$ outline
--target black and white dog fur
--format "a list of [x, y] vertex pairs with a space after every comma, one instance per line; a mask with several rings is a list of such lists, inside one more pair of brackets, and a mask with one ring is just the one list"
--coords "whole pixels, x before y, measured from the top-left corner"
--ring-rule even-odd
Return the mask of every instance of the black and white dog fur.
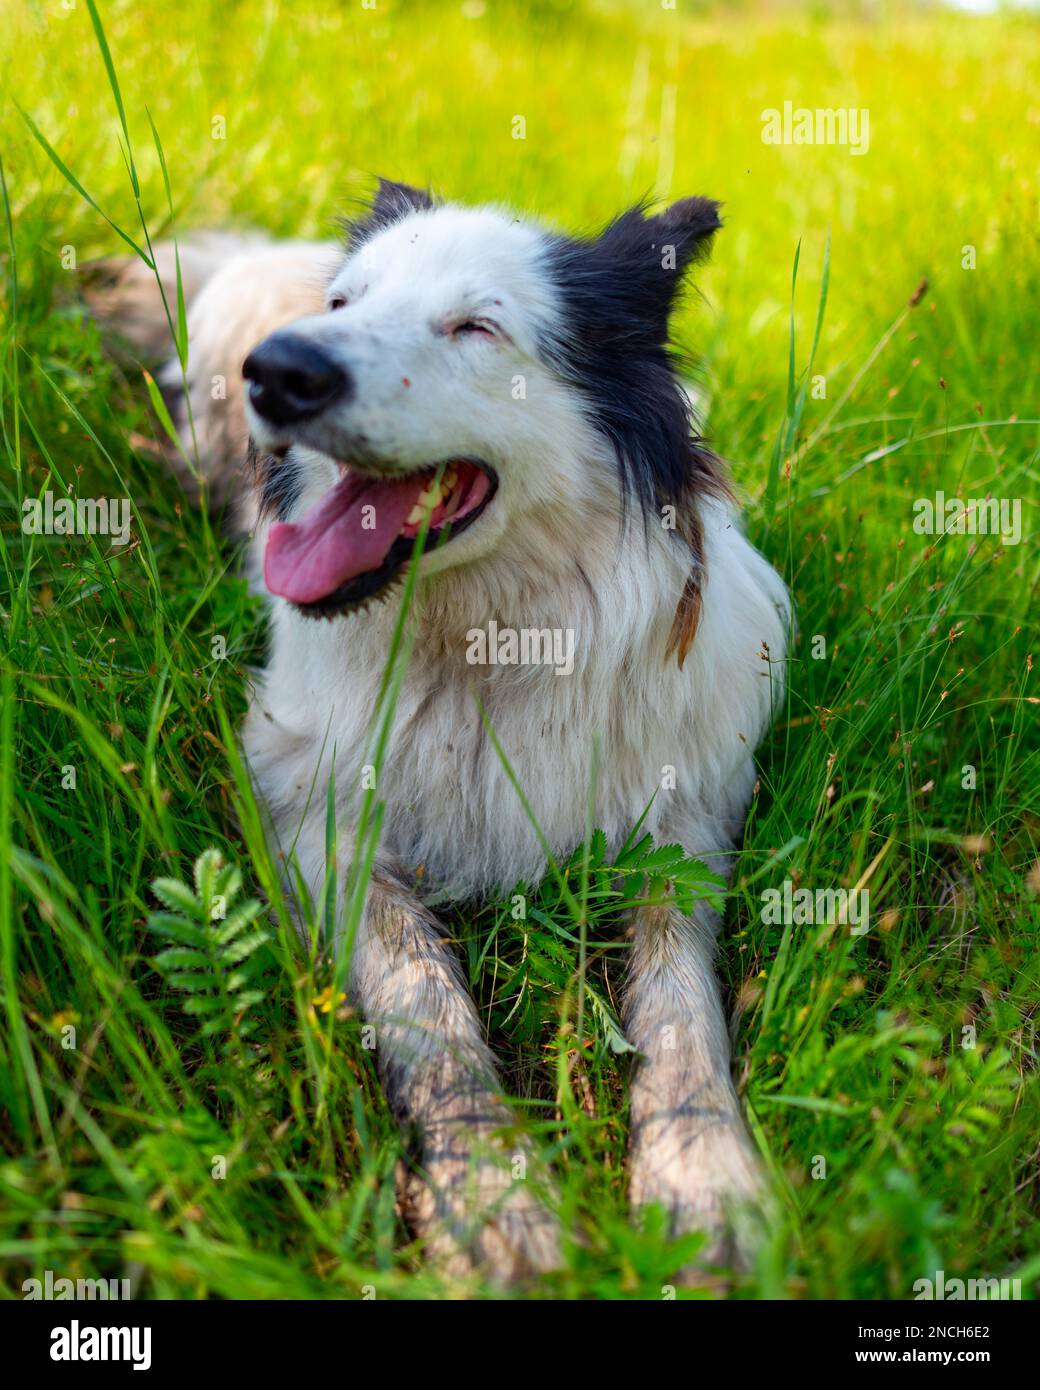
[[[243, 744], [279, 850], [293, 849], [315, 901], [326, 877], [325, 795], [335, 749], [342, 879], [352, 857], [360, 772], [399, 604], [394, 600], [425, 508], [431, 527], [410, 620], [415, 638], [377, 791], [385, 806], [382, 838], [350, 964], [354, 1005], [376, 1029], [379, 1070], [395, 1110], [421, 1135], [423, 1180], [412, 1187], [412, 1214], [432, 1250], [459, 1270], [480, 1266], [502, 1281], [552, 1268], [560, 1251], [552, 1215], [502, 1157], [517, 1147], [489, 1045], [439, 920], [414, 885], [466, 904], [544, 874], [547, 857], [480, 719], [478, 697], [555, 856], [567, 856], [584, 836], [594, 742], [601, 767], [593, 819], [616, 850], [651, 802], [644, 829], [728, 873], [755, 782], [753, 755], [783, 684], [790, 606], [784, 583], [744, 537], [720, 465], [696, 436], [668, 340], [668, 319], [688, 267], [704, 255], [720, 223], [714, 201], [687, 197], [656, 216], [637, 206], [588, 239], [568, 238], [498, 209], [435, 204], [424, 192], [384, 181], [344, 246], [213, 237], [181, 247], [190, 299], [190, 391], [196, 433], [215, 496], [233, 490], [252, 435], [254, 485], [242, 493], [257, 565], [272, 592], [270, 654], [243, 730]], [[761, 1197], [760, 1176], [732, 1084], [727, 1028], [713, 965], [718, 915], [659, 909], [635, 911], [622, 1023], [639, 1057], [632, 1074], [629, 1178], [632, 1204], [662, 1203], [676, 1232], [708, 1231], [707, 1260], [733, 1257], [731, 1211]], [[472, 665], [468, 634], [495, 621], [502, 628], [574, 631], [573, 672], [542, 665]], [[102, 309], [151, 343], [159, 320], [140, 269], [126, 272]], [[663, 770], [674, 769], [674, 789], [661, 790]]]

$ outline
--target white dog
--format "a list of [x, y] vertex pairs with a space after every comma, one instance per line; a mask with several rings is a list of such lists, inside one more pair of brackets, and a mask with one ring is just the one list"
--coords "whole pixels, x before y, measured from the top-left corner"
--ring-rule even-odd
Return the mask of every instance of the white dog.
[[[638, 206], [591, 239], [570, 239], [500, 210], [437, 205], [421, 191], [383, 181], [368, 215], [350, 225], [347, 247], [213, 239], [183, 252], [191, 296], [189, 401], [214, 493], [228, 493], [253, 435], [256, 482], [246, 515], [271, 601], [271, 652], [242, 739], [279, 850], [294, 856], [315, 901], [326, 883], [325, 791], [335, 762], [341, 879], [353, 861], [362, 772], [372, 762], [371, 725], [417, 532], [429, 527], [409, 622], [413, 644], [376, 790], [384, 808], [381, 838], [350, 960], [350, 986], [360, 1014], [375, 1025], [381, 1075], [395, 1109], [421, 1134], [423, 1182], [414, 1191], [415, 1218], [434, 1250], [507, 1279], [551, 1267], [559, 1251], [552, 1216], [501, 1160], [510, 1123], [487, 1040], [428, 895], [469, 903], [545, 873], [547, 854], [565, 858], [584, 837], [594, 743], [600, 766], [593, 816], [616, 851], [650, 803], [644, 829], [727, 873], [756, 779], [752, 756], [782, 685], [790, 606], [784, 583], [744, 538], [719, 464], [696, 437], [668, 344], [668, 318], [688, 267], [706, 252], [719, 223], [716, 203], [689, 197], [654, 217]], [[726, 1257], [729, 1210], [757, 1194], [759, 1177], [730, 1076], [727, 1030], [713, 966], [717, 914], [654, 908], [635, 911], [623, 1021], [638, 1058], [631, 1082], [631, 1200], [664, 1204], [674, 1231], [708, 1230], [710, 1257]], [[474, 659], [474, 633], [571, 633], [570, 667]], [[131, 273], [110, 302], [143, 343], [156, 332]], [[490, 724], [545, 839], [540, 838], [488, 734]]]

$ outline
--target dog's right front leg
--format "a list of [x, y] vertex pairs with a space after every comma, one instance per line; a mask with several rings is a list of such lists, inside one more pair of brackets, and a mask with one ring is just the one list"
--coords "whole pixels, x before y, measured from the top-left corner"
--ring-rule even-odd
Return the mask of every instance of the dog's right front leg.
[[389, 875], [373, 874], [351, 958], [351, 987], [365, 1021], [375, 1026], [377, 1059], [382, 1082], [400, 1119], [415, 1126], [421, 1137], [424, 1174], [407, 1180], [406, 1204], [432, 1258], [457, 1275], [479, 1266], [502, 1283], [554, 1267], [559, 1257], [555, 1223], [532, 1190], [531, 1153], [523, 1142], [503, 1134], [516, 1124], [503, 1100], [491, 1052], [486, 1045], [475, 1008], [438, 920]]

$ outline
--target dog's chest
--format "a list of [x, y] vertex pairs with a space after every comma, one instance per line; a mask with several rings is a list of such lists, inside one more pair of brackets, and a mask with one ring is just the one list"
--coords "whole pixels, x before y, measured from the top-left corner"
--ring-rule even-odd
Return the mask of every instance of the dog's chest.
[[[544, 842], [558, 855], [566, 854], [583, 833], [597, 735], [588, 698], [582, 698], [579, 681], [542, 671], [521, 681], [515, 672], [503, 678], [433, 687], [420, 679], [404, 694], [393, 747], [381, 776], [387, 804], [386, 839], [407, 868], [422, 866], [427, 880], [460, 897], [540, 876], [544, 865]], [[623, 818], [608, 796], [599, 798], [598, 815], [620, 824]], [[618, 749], [610, 749], [610, 761], [616, 764]]]
[[598, 766], [595, 818], [611, 840], [622, 840], [658, 789], [661, 766], [677, 760], [675, 722], [658, 716], [650, 704], [624, 701], [617, 681], [600, 671], [582, 670], [557, 675], [552, 668], [496, 670], [426, 660], [415, 652], [398, 698], [393, 726], [377, 768], [370, 736], [372, 713], [378, 702], [382, 666], [360, 659], [323, 663], [311, 652], [292, 661], [287, 648], [275, 658], [245, 729], [246, 752], [283, 844], [292, 843], [309, 876], [320, 876], [324, 852], [326, 793], [333, 764], [341, 832], [354, 824], [362, 795], [371, 785], [385, 806], [382, 847], [408, 874], [418, 870], [430, 889], [465, 898], [541, 876], [545, 860], [543, 842], [557, 855], [567, 854], [583, 835], [594, 763]]

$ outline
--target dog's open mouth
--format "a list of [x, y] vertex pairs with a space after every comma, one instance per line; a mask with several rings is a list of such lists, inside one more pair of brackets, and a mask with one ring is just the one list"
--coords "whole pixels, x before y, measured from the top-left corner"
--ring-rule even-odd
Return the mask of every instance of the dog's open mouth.
[[441, 464], [389, 479], [346, 468], [338, 483], [296, 523], [275, 523], [269, 531], [264, 560], [265, 583], [270, 592], [288, 599], [305, 612], [320, 616], [345, 610], [369, 599], [391, 584], [408, 562], [427, 511], [430, 515], [425, 548], [449, 542], [481, 514], [498, 488], [495, 473], [481, 461], [463, 458], [447, 460], [438, 485], [437, 476]]

